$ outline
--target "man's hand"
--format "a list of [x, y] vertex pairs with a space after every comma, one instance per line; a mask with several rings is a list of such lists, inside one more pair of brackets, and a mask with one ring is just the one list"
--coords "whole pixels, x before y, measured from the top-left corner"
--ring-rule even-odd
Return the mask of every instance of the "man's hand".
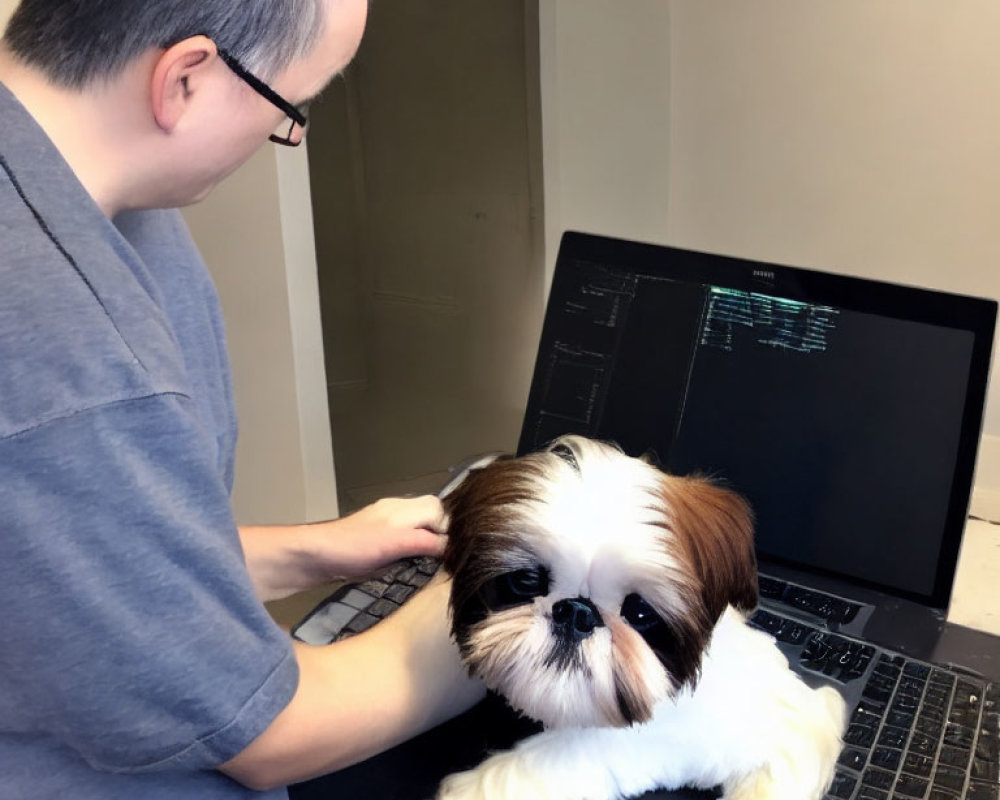
[[310, 526], [319, 529], [325, 529], [322, 541], [317, 545], [321, 550], [321, 560], [325, 562], [330, 579], [340, 577], [353, 578], [369, 574], [406, 556], [425, 555], [441, 557], [446, 541], [447, 517], [439, 500], [433, 494], [412, 498], [384, 498], [344, 518]]
[[367, 575], [403, 557], [418, 555], [440, 556], [444, 549], [447, 518], [439, 500], [433, 494], [412, 498], [385, 498], [341, 519], [296, 526], [240, 527], [240, 534], [248, 569], [260, 598], [266, 601], [279, 599], [311, 587], [339, 579], [351, 579]]

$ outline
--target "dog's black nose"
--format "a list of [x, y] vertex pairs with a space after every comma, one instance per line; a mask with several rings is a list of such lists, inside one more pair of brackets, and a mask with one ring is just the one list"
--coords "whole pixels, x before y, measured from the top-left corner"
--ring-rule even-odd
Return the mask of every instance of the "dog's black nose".
[[568, 639], [575, 641], [581, 641], [591, 635], [595, 628], [603, 625], [603, 621], [597, 608], [590, 600], [582, 597], [567, 599], [556, 602], [552, 609], [552, 620], [557, 633]]

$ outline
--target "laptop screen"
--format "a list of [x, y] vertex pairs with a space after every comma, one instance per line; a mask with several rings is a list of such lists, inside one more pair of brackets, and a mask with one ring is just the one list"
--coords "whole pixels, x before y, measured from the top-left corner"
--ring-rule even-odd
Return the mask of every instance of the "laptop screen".
[[949, 600], [970, 493], [981, 423], [996, 310], [995, 302], [866, 280], [568, 232], [560, 248], [519, 449], [524, 453], [563, 433], [579, 433], [616, 442], [632, 455], [647, 454], [669, 472], [709, 474], [746, 496], [756, 512], [759, 556], [805, 570], [836, 577], [943, 608]]

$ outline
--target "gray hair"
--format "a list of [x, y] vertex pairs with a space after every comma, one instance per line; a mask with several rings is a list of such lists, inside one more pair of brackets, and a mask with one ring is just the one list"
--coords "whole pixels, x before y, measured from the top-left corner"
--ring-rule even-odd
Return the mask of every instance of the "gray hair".
[[119, 76], [129, 63], [151, 47], [167, 48], [190, 36], [204, 34], [266, 80], [274, 77], [294, 60], [310, 51], [323, 28], [325, 9], [324, 0], [21, 0], [9, 22], [2, 40], [17, 59], [44, 72], [51, 81], [68, 88], [81, 88], [92, 82]]

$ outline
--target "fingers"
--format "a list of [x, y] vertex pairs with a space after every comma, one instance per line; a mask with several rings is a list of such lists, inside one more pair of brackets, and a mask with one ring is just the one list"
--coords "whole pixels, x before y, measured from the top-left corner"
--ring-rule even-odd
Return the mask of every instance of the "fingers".
[[439, 499], [433, 495], [422, 495], [414, 498], [383, 498], [369, 507], [372, 513], [380, 515], [388, 527], [403, 528], [409, 527], [423, 529], [442, 535], [447, 529], [448, 518]]
[[412, 555], [425, 556], [431, 556], [435, 558], [439, 558], [443, 555], [447, 542], [447, 535], [435, 533], [428, 530], [414, 531], [414, 535], [409, 545], [408, 549]]

